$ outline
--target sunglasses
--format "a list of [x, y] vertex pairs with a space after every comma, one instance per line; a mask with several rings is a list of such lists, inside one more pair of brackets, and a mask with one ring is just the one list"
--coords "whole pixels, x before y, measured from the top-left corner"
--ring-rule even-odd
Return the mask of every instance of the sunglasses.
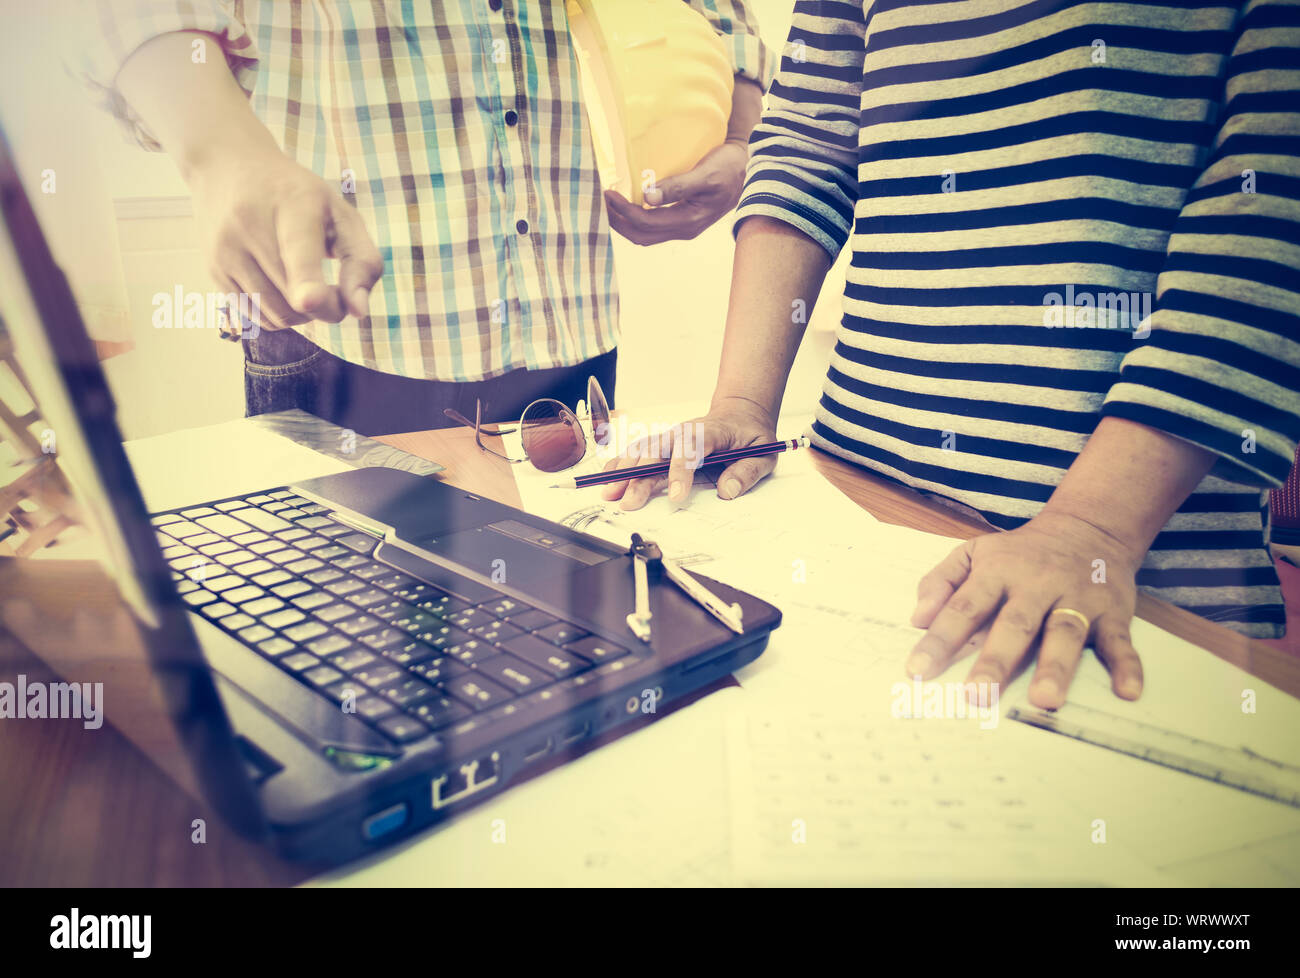
[[[475, 431], [476, 443], [480, 449], [512, 464], [530, 461], [537, 470], [550, 473], [563, 470], [577, 464], [586, 454], [588, 441], [578, 414], [554, 398], [541, 398], [530, 403], [524, 410], [517, 428], [485, 429], [482, 422], [483, 402], [476, 400], [476, 416], [473, 422], [449, 407], [443, 411], [447, 417]], [[613, 434], [608, 403], [595, 376], [588, 378], [586, 405], [594, 442], [604, 447], [612, 442]], [[483, 433], [493, 437], [516, 432], [520, 433], [525, 458], [512, 458], [485, 445], [482, 439]]]

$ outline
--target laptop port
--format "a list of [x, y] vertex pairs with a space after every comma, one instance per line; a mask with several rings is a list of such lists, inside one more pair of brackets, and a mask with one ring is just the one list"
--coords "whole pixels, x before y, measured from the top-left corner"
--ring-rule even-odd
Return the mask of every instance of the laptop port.
[[437, 810], [469, 797], [496, 783], [500, 778], [499, 753], [494, 751], [489, 755], [464, 763], [455, 771], [444, 773], [432, 782], [432, 808]]
[[566, 746], [582, 739], [588, 735], [591, 731], [591, 723], [587, 722], [570, 730], [563, 735], [560, 741], [560, 747]]
[[545, 740], [526, 749], [522, 753], [522, 764], [528, 764], [544, 756], [551, 750], [552, 745], [552, 741], [548, 736]]

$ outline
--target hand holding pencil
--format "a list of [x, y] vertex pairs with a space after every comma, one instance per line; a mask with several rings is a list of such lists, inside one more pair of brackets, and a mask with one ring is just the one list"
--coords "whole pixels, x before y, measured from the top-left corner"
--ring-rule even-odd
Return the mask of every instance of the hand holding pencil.
[[[773, 471], [779, 453], [807, 444], [803, 439], [792, 439], [782, 442], [776, 437], [774, 420], [752, 403], [731, 401], [712, 410], [708, 415], [691, 420], [662, 433], [657, 439], [647, 439], [629, 446], [623, 455], [604, 466], [607, 473], [660, 462], [654, 470], [606, 485], [603, 496], [608, 500], [622, 500], [621, 507], [626, 510], [639, 509], [655, 494], [667, 487], [670, 501], [679, 506], [685, 504], [697, 469], [723, 461], [727, 465], [717, 480], [717, 492], [721, 499], [733, 499], [747, 491]], [[764, 454], [746, 455], [745, 450], [752, 450], [767, 446]], [[666, 472], [661, 464], [667, 460]]]

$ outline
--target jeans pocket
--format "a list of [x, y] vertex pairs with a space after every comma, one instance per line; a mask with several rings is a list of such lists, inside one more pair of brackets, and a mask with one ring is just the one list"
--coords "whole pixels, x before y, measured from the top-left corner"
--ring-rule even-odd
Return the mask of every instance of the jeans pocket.
[[317, 397], [318, 380], [316, 369], [325, 352], [292, 329], [274, 331], [262, 330], [256, 336], [244, 340], [246, 416], [250, 416], [298, 408], [314, 413]]

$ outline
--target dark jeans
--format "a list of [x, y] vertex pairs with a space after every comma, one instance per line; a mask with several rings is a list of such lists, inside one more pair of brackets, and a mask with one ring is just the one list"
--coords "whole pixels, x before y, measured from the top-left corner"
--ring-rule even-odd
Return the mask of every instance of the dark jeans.
[[585, 397], [588, 376], [596, 376], [612, 408], [614, 403], [617, 351], [610, 351], [575, 366], [543, 370], [518, 369], [485, 381], [458, 383], [402, 377], [351, 364], [324, 351], [292, 329], [259, 331], [254, 338], [244, 340], [246, 412], [248, 416], [298, 408], [360, 434], [372, 436], [447, 427], [456, 424], [444, 415], [444, 408], [454, 408], [472, 421], [477, 398], [484, 401], [484, 422], [517, 422], [525, 407], [537, 398], [552, 397], [572, 408]]

